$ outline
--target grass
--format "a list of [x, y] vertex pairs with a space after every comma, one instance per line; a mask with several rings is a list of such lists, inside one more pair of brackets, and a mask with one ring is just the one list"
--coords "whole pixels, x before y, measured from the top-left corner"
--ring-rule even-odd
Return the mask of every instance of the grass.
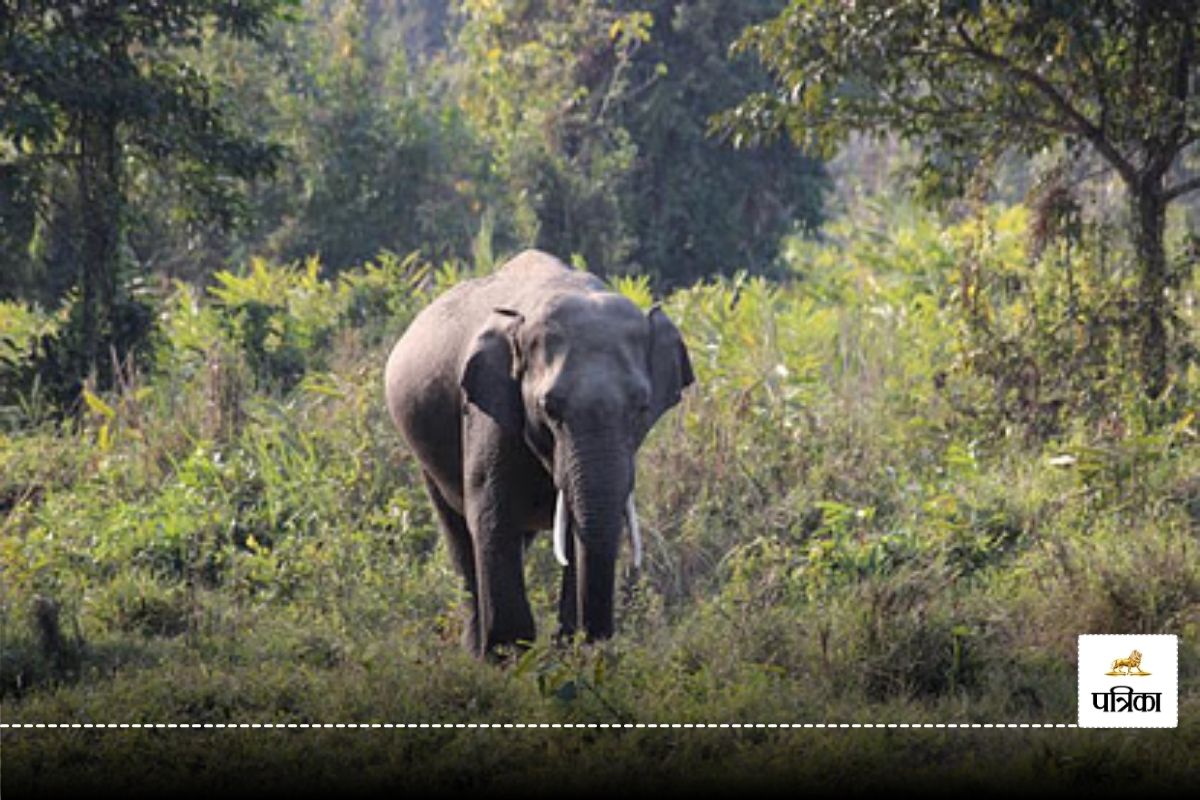
[[[622, 574], [618, 637], [594, 649], [550, 644], [558, 572], [546, 542], [535, 544], [527, 571], [541, 637], [525, 655], [502, 667], [476, 663], [459, 649], [462, 595], [411, 462], [383, 410], [380, 373], [388, 347], [417, 309], [464, 273], [391, 257], [327, 281], [312, 265], [288, 269], [258, 263], [243, 276], [223, 275], [208, 294], [182, 285], [162, 300], [155, 369], [88, 403], [80, 424], [55, 423], [27, 404], [7, 412], [22, 423], [1, 436], [0, 714], [5, 722], [76, 723], [1072, 723], [1075, 718], [1075, 640], [1078, 633], [1160, 632], [1180, 635], [1180, 729], [1145, 731], [1006, 729], [651, 729], [175, 730], [8, 729], [3, 732], [4, 789], [39, 794], [98, 784], [138, 794], [205, 786], [205, 791], [566, 788], [602, 789], [634, 780], [640, 789], [761, 790], [819, 783], [850, 792], [912, 781], [932, 791], [981, 791], [991, 782], [1112, 794], [1166, 792], [1195, 776], [1200, 722], [1199, 445], [1186, 400], [1200, 389], [1196, 368], [1182, 374], [1171, 401], [1148, 411], [1136, 397], [1063, 395], [1053, 411], [1022, 416], [976, 363], [951, 290], [967, 233], [924, 223], [863, 233], [835, 227], [830, 241], [791, 246], [797, 279], [786, 286], [742, 278], [675, 292], [665, 303], [689, 343], [699, 385], [653, 432], [639, 459], [639, 505], [647, 544], [642, 575]], [[1009, 319], [1027, 313], [1049, 271], [1024, 266], [1020, 209], [998, 212], [986, 257], [1030, 282], [1028, 296], [991, 295]], [[645, 304], [646, 285], [627, 279], [619, 287]], [[1037, 356], [1048, 374], [1067, 343]]]

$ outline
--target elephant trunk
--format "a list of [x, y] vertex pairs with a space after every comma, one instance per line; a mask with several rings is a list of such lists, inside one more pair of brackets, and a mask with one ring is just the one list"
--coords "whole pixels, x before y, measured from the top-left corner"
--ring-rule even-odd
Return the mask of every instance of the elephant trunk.
[[[569, 566], [568, 545], [570, 510], [564, 493], [561, 489], [557, 495], [553, 529], [553, 551], [558, 562], [564, 567]], [[643, 546], [633, 493], [631, 490], [627, 498], [625, 509], [625, 518], [626, 528], [629, 534], [634, 568], [640, 570], [642, 562]]]
[[615, 628], [614, 617], [615, 571], [617, 544], [616, 536], [603, 540], [587, 542], [577, 551], [580, 555], [577, 566], [577, 619], [581, 621], [588, 641], [607, 639], [612, 636]]
[[[555, 552], [561, 563], [566, 563], [570, 556], [566, 542], [569, 530], [573, 528], [576, 583], [576, 618], [583, 626], [589, 640], [607, 638], [612, 635], [614, 626], [615, 565], [621, 536], [632, 504], [633, 464], [632, 454], [622, 448], [600, 447], [564, 448], [563, 457], [556, 460], [559, 467], [559, 502], [555, 517]], [[640, 560], [640, 537], [634, 550], [635, 559]]]

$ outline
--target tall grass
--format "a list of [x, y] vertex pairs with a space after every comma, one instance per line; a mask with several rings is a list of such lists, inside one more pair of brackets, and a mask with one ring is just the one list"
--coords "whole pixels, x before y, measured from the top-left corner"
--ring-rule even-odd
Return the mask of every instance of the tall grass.
[[[289, 269], [255, 261], [243, 274], [222, 273], [207, 292], [179, 284], [162, 299], [154, 370], [125, 376], [117, 392], [90, 398], [80, 424], [46, 422], [9, 408], [10, 431], [0, 435], [0, 554], [5, 572], [0, 603], [0, 708], [6, 721], [223, 722], [1073, 722], [1075, 714], [1075, 638], [1079, 633], [1163, 632], [1181, 635], [1182, 720], [1198, 708], [1200, 454], [1194, 414], [1182, 400], [1200, 392], [1196, 367], [1181, 376], [1170, 401], [1153, 411], [1111, 382], [1098, 409], [1063, 381], [1058, 404], [1031, 417], [1017, 413], [994, 363], [980, 369], [979, 332], [963, 320], [961, 288], [964, 263], [1022, 277], [979, 299], [1017, 332], [1057, 302], [1039, 282], [1057, 279], [1023, 253], [1024, 212], [1011, 208], [949, 228], [925, 219], [879, 230], [835, 226], [824, 242], [797, 240], [787, 248], [794, 279], [780, 284], [740, 276], [677, 291], [664, 301], [689, 344], [698, 384], [652, 434], [639, 458], [638, 491], [647, 547], [643, 572], [622, 574], [618, 637], [601, 648], [555, 647], [549, 641], [559, 581], [548, 544], [530, 551], [529, 583], [542, 637], [524, 657], [502, 668], [476, 663], [459, 651], [462, 595], [417, 477], [382, 407], [381, 370], [388, 348], [420, 306], [468, 273], [390, 257], [326, 281], [313, 263]], [[812, 776], [786, 763], [789, 749], [842, 756], [849, 774], [873, 757], [919, 774], [947, 752], [966, 758], [976, 739], [869, 741], [858, 759], [839, 744], [780, 733], [733, 741], [655, 740], [505, 739], [484, 755], [465, 733], [446, 732], [385, 756], [383, 743], [325, 742], [338, 757], [393, 768], [429, 745], [418, 766], [431, 786], [469, 756], [490, 782], [516, 778], [502, 760], [579, 759], [600, 772], [615, 754]], [[1163, 776], [1197, 741], [1194, 723], [1150, 753], [1118, 736], [1041, 738], [1035, 751], [999, 745], [984, 763], [1007, 762], [1019, 774], [1078, 784], [1095, 775], [1080, 765], [1150, 763]], [[52, 785], [36, 765], [79, 757], [83, 774], [106, 762], [104, 749], [64, 734], [50, 744], [26, 735], [5, 742], [6, 780], [26, 788]], [[239, 751], [227, 740], [208, 742], [235, 762], [271, 758], [306, 775], [305, 745], [260, 739]], [[627, 278], [616, 285], [644, 306], [651, 300], [647, 284]], [[154, 768], [164, 786], [182, 775], [168, 760]], [[1029, 350], [1044, 375], [1059, 350]], [[1194, 339], [1194, 304], [1181, 304]]]

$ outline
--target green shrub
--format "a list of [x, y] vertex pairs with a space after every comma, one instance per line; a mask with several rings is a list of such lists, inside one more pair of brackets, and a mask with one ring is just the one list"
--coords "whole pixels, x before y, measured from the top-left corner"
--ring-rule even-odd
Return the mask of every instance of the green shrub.
[[[210, 294], [176, 284], [160, 302], [155, 364], [111, 391], [89, 391], [77, 425], [23, 424], [0, 437], [0, 560], [4, 568], [0, 689], [5, 719], [343, 720], [616, 722], [973, 721], [1070, 722], [1074, 717], [1074, 651], [1080, 632], [1179, 632], [1184, 655], [1196, 650], [1200, 584], [1193, 556], [1200, 452], [1194, 415], [1165, 403], [1153, 414], [1124, 391], [1106, 390], [1103, 414], [1066, 382], [1050, 426], [1031, 425], [997, 387], [1009, 368], [965, 358], [976, 331], [965, 329], [956, 273], [978, 220], [943, 227], [921, 219], [876, 227], [835, 226], [825, 241], [795, 240], [787, 248], [794, 278], [780, 284], [741, 275], [680, 290], [661, 300], [687, 339], [698, 382], [652, 432], [639, 455], [637, 492], [646, 545], [645, 568], [637, 575], [621, 564], [617, 638], [597, 648], [553, 645], [560, 572], [543, 537], [528, 552], [527, 581], [540, 639], [505, 667], [478, 664], [460, 651], [465, 593], [446, 553], [418, 473], [383, 408], [380, 376], [389, 346], [428, 298], [473, 273], [459, 265], [431, 266], [390, 257], [326, 280], [317, 269], [255, 265], [243, 276], [224, 275]], [[987, 269], [1020, 269], [1024, 279], [1053, 282], [1020, 261], [1021, 212], [998, 214]], [[37, 596], [54, 602], [62, 646], [47, 650], [30, 620]], [[989, 294], [993, 317], [1020, 331], [1030, 294]], [[644, 308], [654, 300], [644, 279], [612, 282]], [[1183, 662], [1184, 703], [1193, 703], [1199, 674]], [[1047, 366], [1064, 351], [1044, 348], [1024, 341]], [[460, 753], [470, 742], [447, 731], [446, 747]], [[1191, 371], [1176, 385], [1181, 396], [1199, 385]], [[1035, 295], [1043, 311], [1061, 300]]]

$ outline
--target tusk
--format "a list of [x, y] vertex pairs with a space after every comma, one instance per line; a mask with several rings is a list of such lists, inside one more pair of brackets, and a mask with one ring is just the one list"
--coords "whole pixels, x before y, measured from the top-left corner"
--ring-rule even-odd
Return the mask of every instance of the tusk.
[[635, 568], [640, 570], [642, 561], [642, 542], [639, 524], [634, 503], [633, 494], [631, 490], [627, 500], [626, 509], [627, 520], [633, 555], [633, 559]]
[[565, 499], [564, 492], [560, 490], [557, 497], [553, 533], [553, 546], [555, 557], [562, 566], [567, 567], [569, 563], [566, 552], [568, 521], [568, 511]]

